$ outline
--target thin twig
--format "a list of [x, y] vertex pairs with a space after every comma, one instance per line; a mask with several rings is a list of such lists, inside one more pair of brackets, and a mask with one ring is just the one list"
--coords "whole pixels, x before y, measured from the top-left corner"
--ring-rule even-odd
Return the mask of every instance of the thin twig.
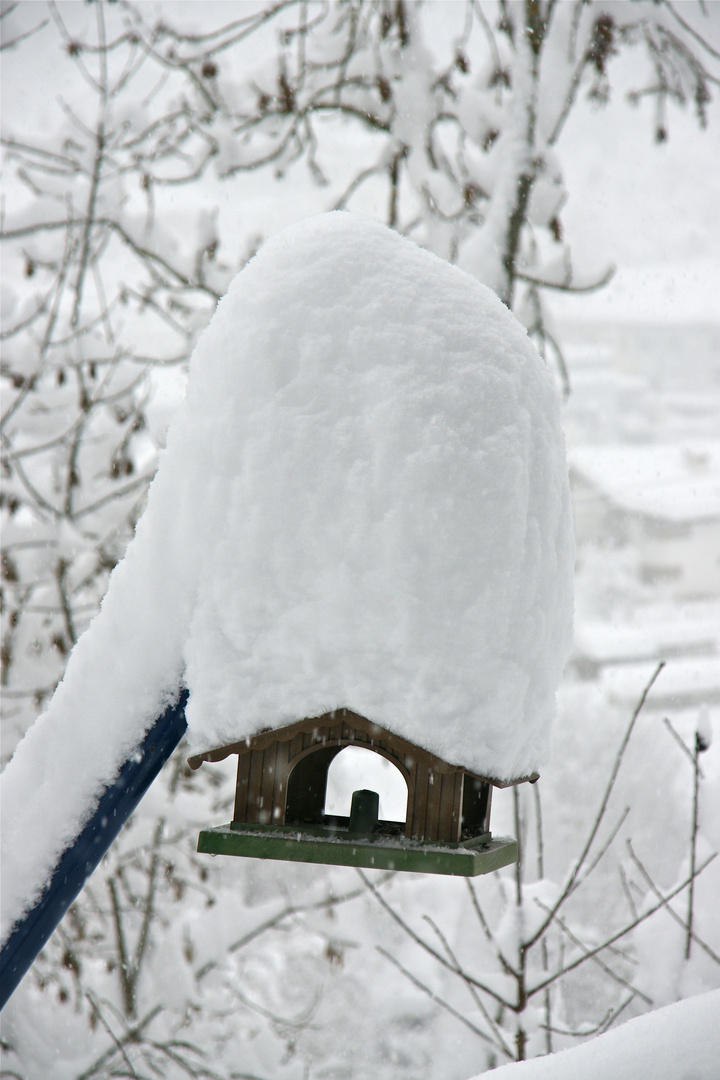
[[[127, 1029], [122, 1041], [124, 1043], [137, 1043], [142, 1032], [164, 1008], [157, 1004], [142, 1020], [132, 1027]], [[76, 1078], [76, 1080], [89, 1080], [101, 1070], [110, 1060], [117, 1051], [113, 1049], [104, 1052], [100, 1057], [95, 1060], [91, 1066]], [[94, 1008], [97, 1013], [97, 1005], [86, 995]], [[112, 1036], [114, 1041], [117, 1042], [116, 1038]], [[98, 1012], [98, 1018], [101, 1018]]]
[[597, 813], [588, 837], [580, 855], [569, 875], [565, 885], [547, 917], [526, 944], [528, 949], [540, 938], [556, 913], [573, 890], [605, 815], [632, 732], [649, 693], [660, 673], [665, 665], [665, 661], [661, 661], [646, 685], [635, 708], [618, 751]]
[[443, 966], [456, 975], [460, 975], [464, 979], [479, 989], [485, 992], [502, 1006], [516, 1012], [516, 1007], [487, 985], [468, 973], [462, 968], [458, 968], [415, 932], [390, 905], [360, 869], [356, 867], [356, 871], [370, 892], [378, 902], [406, 933], [410, 937]]
[[515, 271], [515, 279], [539, 288], [557, 291], [584, 294], [594, 292], [599, 290], [609, 283], [615, 273], [615, 267], [611, 266], [605, 272], [602, 277], [587, 285], [575, 285], [571, 282], [554, 282], [538, 278], [525, 272]]
[[626, 874], [623, 866], [619, 866], [619, 873], [623, 890], [629, 905], [633, 918], [637, 918], [638, 913], [636, 904], [632, 896]]
[[[532, 787], [535, 812], [537, 861], [537, 872], [538, 880], [544, 880], [544, 840], [540, 786], [536, 784]], [[549, 986], [543, 993], [543, 1004], [545, 1013], [546, 1051], [549, 1055], [553, 1051], [552, 1038], [552, 1000]], [[541, 942], [541, 963], [544, 971], [549, 971], [549, 956], [547, 935], [543, 935]]]
[[707, 953], [716, 963], [720, 965], [720, 956], [703, 940], [697, 934], [692, 928], [688, 928], [687, 924], [663, 898], [660, 890], [651, 877], [644, 865], [634, 851], [630, 840], [628, 840], [627, 845], [630, 856], [643, 877], [646, 883], [658, 899], [663, 900], [663, 905], [674, 920], [688, 933], [701, 949]]
[[[626, 979], [611, 968], [598, 955], [591, 955], [591, 951], [573, 932], [562, 918], [556, 912], [554, 919], [567, 937], [574, 945], [586, 954], [587, 958], [592, 960], [598, 966], [612, 979], [630, 991], [634, 996], [638, 996], [644, 1000], [648, 1006], [652, 1006], [653, 1000], [643, 992], [629, 983]], [[535, 897], [535, 903], [543, 910], [547, 912], [550, 908]]]
[[[496, 1025], [474, 986], [463, 979], [474, 1003], [490, 1027], [496, 1039], [500, 1043], [509, 1058], [513, 1056], [503, 1039], [500, 1030]], [[460, 964], [455, 954], [445, 936], [431, 917], [426, 913], [423, 917], [433, 929], [444, 948], [450, 960], [460, 972]]]
[[160, 856], [159, 851], [165, 824], [164, 818], [160, 817], [156, 823], [152, 843], [152, 854], [149, 869], [147, 873], [147, 887], [146, 894], [143, 904], [143, 918], [136, 945], [132, 968], [132, 985], [133, 999], [135, 998], [136, 988], [145, 954], [149, 941], [150, 927], [156, 913], [155, 901], [157, 874], [160, 863]]
[[693, 767], [695, 764], [694, 756], [672, 724], [668, 717], [663, 717], [662, 721], [680, 748], [687, 757]]
[[592, 872], [602, 860], [613, 843], [630, 812], [630, 807], [626, 806], [623, 812], [603, 845], [596, 856], [589, 865], [582, 877], [582, 882], [586, 881]]
[[[691, 879], [687, 878], [653, 907], [618, 931], [601, 944], [573, 962], [564, 966], [547, 980], [540, 982], [528, 992], [528, 996], [532, 996], [547, 985], [576, 968], [593, 956], [612, 945], [649, 918], [688, 886]], [[696, 871], [696, 878], [715, 859], [717, 853], [712, 853]]]
[[504, 1044], [499, 1044], [485, 1032], [474, 1024], [465, 1016], [443, 999], [437, 995], [403, 966], [393, 955], [381, 946], [377, 945], [376, 950], [393, 964], [410, 982], [428, 996], [433, 1001], [466, 1026], [484, 1041], [502, 1050], [510, 1060], [514, 1056], [508, 1052]]
[[603, 1032], [612, 1024], [634, 999], [634, 995], [630, 994], [621, 1004], [614, 1009], [609, 1010], [600, 1022], [593, 1027], [577, 1031], [570, 1029], [559, 1028], [554, 1025], [551, 1029], [553, 1033], [566, 1037], [577, 1038], [583, 1038]]
[[3, 41], [0, 45], [0, 51], [11, 48], [17, 45], [21, 42], [32, 36], [46, 27], [50, 21], [46, 19], [34, 27], [24, 32], [20, 33], [14, 38], [7, 41]]
[[134, 1018], [135, 1009], [134, 998], [130, 973], [130, 966], [119, 897], [114, 877], [110, 877], [107, 881], [107, 885], [110, 895], [116, 939], [116, 946], [119, 957], [119, 971], [124, 1012], [127, 1016]]
[[694, 936], [693, 930], [694, 904], [695, 869], [697, 854], [697, 840], [699, 824], [698, 814], [699, 810], [699, 780], [700, 776], [699, 761], [699, 755], [700, 751], [699, 740], [696, 733], [693, 756], [693, 801], [690, 844], [690, 870], [691, 880], [688, 895], [688, 910], [686, 932], [685, 959], [690, 961], [692, 943]]
[[517, 979], [518, 975], [517, 971], [510, 963], [505, 956], [499, 944], [493, 934], [483, 912], [476, 894], [472, 880], [466, 877], [466, 885], [470, 894], [472, 903], [486, 938], [491, 945], [505, 972], [512, 977]]
[[[236, 952], [267, 931], [273, 928], [286, 919], [311, 911], [331, 907], [349, 902], [365, 893], [366, 888], [358, 888], [349, 891], [338, 897], [333, 896], [327, 897], [320, 901], [313, 901], [306, 904], [288, 904], [281, 910], [231, 944], [227, 949], [228, 953]], [[211, 961], [202, 966], [195, 974], [195, 980], [200, 981], [212, 970], [219, 966], [217, 961]], [[393, 875], [389, 874], [384, 877], [383, 881], [389, 880]]]
[[133, 1078], [138, 1076], [126, 1052], [122, 1041], [118, 1039], [105, 1019], [98, 1005], [88, 990], [85, 995], [92, 1007], [97, 1018], [115, 1045], [117, 1050], [124, 1060]]

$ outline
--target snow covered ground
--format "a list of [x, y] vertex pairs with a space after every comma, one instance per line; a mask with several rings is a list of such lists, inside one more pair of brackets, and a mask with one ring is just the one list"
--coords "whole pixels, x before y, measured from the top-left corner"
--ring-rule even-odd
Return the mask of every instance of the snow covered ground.
[[576, 1080], [581, 1076], [586, 1080], [606, 1080], [610, 1077], [630, 1077], [634, 1080], [716, 1080], [720, 1058], [720, 1029], [717, 1022], [720, 1011], [720, 989], [666, 1007], [634, 1020], [579, 1047], [552, 1056], [504, 1066], [492, 1073], [499, 1080]]

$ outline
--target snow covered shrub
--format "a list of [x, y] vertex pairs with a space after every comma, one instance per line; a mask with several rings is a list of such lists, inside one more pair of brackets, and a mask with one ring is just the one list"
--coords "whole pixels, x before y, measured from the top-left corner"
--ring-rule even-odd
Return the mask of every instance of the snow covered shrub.
[[[660, 743], [658, 759], [668, 755], [663, 732], [650, 733], [655, 720], [643, 720], [643, 709], [664, 666], [659, 664], [630, 716], [617, 731], [619, 744], [603, 757], [601, 775], [576, 777], [581, 788], [592, 787], [592, 798], [570, 808], [574, 824], [568, 836], [561, 823], [563, 771], [551, 778], [544, 815], [541, 804], [541, 783], [531, 791], [514, 788], [506, 824], [520, 840], [520, 862], [489, 879], [465, 882], [467, 893], [430, 880], [419, 890], [396, 880], [392, 889], [365, 881], [380, 908], [401, 932], [392, 949], [379, 945], [380, 954], [426, 999], [434, 1001], [436, 1030], [446, 1032], [461, 1026], [475, 1036], [476, 1055], [489, 1067], [563, 1049], [611, 1027], [617, 1020], [717, 985], [720, 969], [717, 941], [720, 930], [712, 899], [717, 883], [717, 835], [711, 814], [703, 818], [704, 834], [699, 858], [685, 860], [675, 880], [661, 889], [648, 870], [646, 846], [656, 847], [657, 824], [651, 820], [661, 808], [662, 794], [645, 792], [632, 774], [649, 743]], [[695, 934], [688, 904], [693, 888], [702, 894], [702, 932]], [[430, 1076], [469, 1076], [471, 1059], [464, 1065]], [[687, 963], [687, 944], [693, 940], [694, 962]], [[627, 851], [621, 840], [635, 829], [636, 841], [626, 839]], [[631, 797], [641, 804], [632, 808], [621, 803]], [[545, 817], [555, 826], [550, 834]]]
[[216, 256], [217, 240], [211, 215], [193, 212], [180, 235], [165, 221], [155, 185], [178, 186], [191, 180], [183, 149], [190, 132], [172, 113], [168, 97], [154, 92], [146, 53], [138, 37], [129, 30], [117, 40], [114, 18], [106, 28], [106, 7], [100, 3], [79, 22], [88, 39], [74, 40], [79, 11], [62, 13], [52, 5], [45, 11], [56, 25], [68, 67], [85, 89], [64, 103], [51, 134], [11, 126], [3, 140], [7, 181], [3, 218], [3, 493], [3, 633], [2, 640], [5, 755], [53, 690], [71, 648], [96, 611], [105, 590], [109, 571], [123, 554], [154, 471], [169, 411], [179, 393], [172, 380], [230, 277]]

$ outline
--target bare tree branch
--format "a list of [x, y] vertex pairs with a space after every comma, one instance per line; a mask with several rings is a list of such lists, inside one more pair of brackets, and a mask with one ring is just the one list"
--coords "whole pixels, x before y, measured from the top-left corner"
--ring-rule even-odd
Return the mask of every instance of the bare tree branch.
[[645, 687], [635, 708], [616, 756], [603, 796], [588, 837], [573, 867], [559, 896], [545, 920], [525, 944], [528, 949], [539, 940], [552, 919], [574, 889], [606, 812], [628, 744], [636, 722], [651, 689], [665, 665], [663, 660], [658, 665]]
[[[590, 950], [572, 963], [566, 965], [547, 979], [536, 984], [528, 993], [533, 995], [561, 976], [573, 970], [592, 957], [615, 943], [649, 918], [662, 907], [666, 906], [668, 901], [688, 887], [691, 878], [689, 877], [667, 894], [661, 900], [594, 949]], [[717, 854], [713, 854], [704, 861], [696, 871], [695, 878], [715, 859]]]
[[631, 841], [627, 840], [627, 847], [631, 858], [648, 886], [657, 898], [661, 901], [662, 905], [679, 926], [690, 935], [693, 941], [720, 966], [720, 956], [705, 942], [697, 934], [674, 910], [663, 895], [634, 851]]

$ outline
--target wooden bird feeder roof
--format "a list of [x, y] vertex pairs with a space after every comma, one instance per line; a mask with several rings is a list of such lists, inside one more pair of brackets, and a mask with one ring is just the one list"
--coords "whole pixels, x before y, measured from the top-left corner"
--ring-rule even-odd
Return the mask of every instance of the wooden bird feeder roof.
[[[538, 779], [537, 773], [508, 782], [475, 774], [464, 767], [452, 764], [345, 707], [316, 717], [307, 718], [189, 757], [190, 768], [238, 755], [238, 769], [233, 819], [228, 826], [201, 831], [198, 851], [468, 875], [488, 872], [517, 859], [517, 846], [514, 840], [493, 840], [489, 827], [492, 789]], [[328, 770], [333, 759], [348, 746], [365, 748], [389, 760], [403, 776], [408, 791], [406, 822], [381, 821], [377, 816], [377, 794], [366, 790], [355, 792], [350, 817], [325, 814]]]

